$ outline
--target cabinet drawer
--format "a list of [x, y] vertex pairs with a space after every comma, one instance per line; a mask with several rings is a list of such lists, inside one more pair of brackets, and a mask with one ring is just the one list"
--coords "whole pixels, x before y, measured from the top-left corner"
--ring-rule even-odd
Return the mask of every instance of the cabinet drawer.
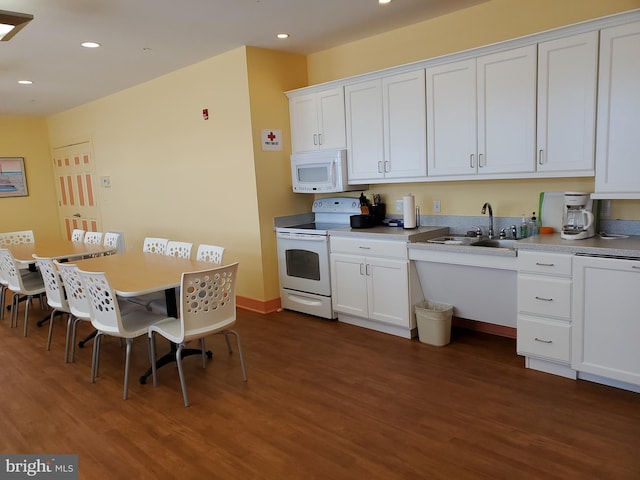
[[330, 236], [330, 248], [332, 253], [344, 253], [360, 255], [402, 259], [408, 259], [408, 250], [406, 242], [396, 241], [390, 241], [360, 238], [354, 238], [336, 237]]
[[526, 272], [550, 275], [557, 275], [570, 276], [572, 272], [572, 255], [562, 254], [558, 254], [542, 252], [518, 251], [518, 270], [522, 272]]
[[567, 279], [518, 274], [518, 311], [530, 313], [537, 315], [551, 316], [560, 318], [570, 320], [571, 316], [571, 299], [572, 281]]
[[548, 359], [569, 363], [571, 360], [570, 352], [571, 334], [571, 325], [567, 323], [558, 322], [519, 315], [517, 323], [517, 353], [521, 355], [541, 357]]

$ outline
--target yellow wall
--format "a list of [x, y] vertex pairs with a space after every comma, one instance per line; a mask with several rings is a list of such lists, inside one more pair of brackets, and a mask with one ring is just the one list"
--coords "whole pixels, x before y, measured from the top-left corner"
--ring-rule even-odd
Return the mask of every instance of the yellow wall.
[[50, 161], [50, 156], [47, 127], [44, 118], [4, 116], [0, 115], [0, 157], [24, 157], [28, 191], [29, 195], [25, 197], [12, 197], [0, 198], [1, 213], [0, 231], [33, 230], [36, 237], [58, 238], [60, 234], [52, 165]]
[[[99, 188], [103, 230], [124, 231], [127, 251], [141, 249], [144, 236], [157, 236], [186, 241], [221, 245], [225, 247], [225, 261], [240, 261], [238, 295], [264, 301], [263, 277], [253, 144], [245, 51], [242, 47], [115, 94], [48, 118], [52, 147], [63, 145], [71, 139], [88, 138], [92, 139], [98, 176], [111, 176], [111, 188]], [[209, 120], [203, 120], [203, 108], [209, 109]]]
[[[492, 0], [464, 10], [307, 56], [309, 84], [316, 84], [448, 54], [629, 10], [640, 8], [640, 0]], [[442, 182], [420, 183], [405, 185], [372, 185], [369, 193], [381, 193], [389, 205], [410, 191], [416, 195], [416, 203], [422, 205], [422, 214], [431, 214], [432, 199], [441, 199], [443, 215], [477, 215], [480, 207], [486, 201], [490, 201], [499, 216], [514, 216], [537, 209], [539, 191], [562, 191], [575, 190], [592, 192], [595, 188], [593, 178], [588, 179]], [[640, 201], [616, 200], [612, 202], [612, 218], [640, 220]]]
[[[278, 299], [280, 294], [277, 272], [276, 240], [273, 228], [273, 217], [308, 212], [311, 208], [312, 198], [308, 195], [299, 195], [292, 192], [290, 168], [290, 146], [288, 100], [283, 92], [298, 87], [306, 82], [306, 64], [305, 57], [281, 52], [247, 47], [247, 58], [251, 118], [253, 134], [257, 200], [263, 270], [262, 282], [264, 287], [262, 299]], [[276, 129], [282, 131], [282, 150], [277, 151], [262, 150], [261, 133], [263, 129]]]

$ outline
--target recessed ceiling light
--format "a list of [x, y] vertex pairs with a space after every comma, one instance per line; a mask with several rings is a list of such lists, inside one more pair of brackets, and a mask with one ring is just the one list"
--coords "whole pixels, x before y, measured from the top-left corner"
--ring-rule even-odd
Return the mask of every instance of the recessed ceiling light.
[[93, 42], [84, 42], [80, 45], [86, 48], [97, 48], [101, 46], [99, 43]]
[[18, 83], [22, 85], [29, 85], [33, 84], [33, 82], [29, 80], [19, 80]]
[[390, 0], [378, 0], [379, 4], [388, 4], [392, 1]]
[[289, 34], [285, 33], [279, 33], [278, 35], [277, 33], [277, 38], [282, 39], [284, 39], [289, 38]]

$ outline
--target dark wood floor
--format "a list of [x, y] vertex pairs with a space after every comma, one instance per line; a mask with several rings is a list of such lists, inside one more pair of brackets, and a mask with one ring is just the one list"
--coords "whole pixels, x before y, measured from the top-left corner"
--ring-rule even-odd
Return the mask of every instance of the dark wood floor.
[[[515, 340], [455, 329], [450, 346], [438, 347], [290, 312], [262, 315], [239, 310], [238, 330], [242, 335], [249, 380], [243, 383], [237, 355], [228, 355], [221, 337], [212, 337], [207, 344], [214, 349], [214, 358], [203, 371], [198, 357], [186, 360], [186, 376], [192, 406], [183, 407], [176, 367], [168, 366], [160, 371], [158, 388], [137, 383], [137, 376], [148, 367], [145, 339], [135, 341], [129, 399], [121, 400], [124, 350], [115, 339], [104, 339], [100, 376], [96, 384], [89, 384], [90, 348], [78, 350], [76, 364], [63, 364], [64, 320], [57, 320], [51, 351], [45, 351], [46, 328], [37, 328], [32, 320], [28, 338], [22, 337], [22, 319], [18, 328], [10, 330], [7, 318], [0, 326], [0, 453], [78, 454], [80, 479], [425, 479], [640, 479], [640, 395], [588, 382], [569, 380], [523, 368], [523, 359], [515, 354]], [[90, 332], [90, 325], [84, 324], [79, 334]], [[36, 308], [32, 311], [34, 320], [43, 314]]]

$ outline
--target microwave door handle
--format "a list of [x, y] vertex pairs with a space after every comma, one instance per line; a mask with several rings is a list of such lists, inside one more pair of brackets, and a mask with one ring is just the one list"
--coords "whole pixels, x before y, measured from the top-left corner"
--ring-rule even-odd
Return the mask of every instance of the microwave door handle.
[[336, 186], [337, 165], [336, 163], [337, 162], [332, 162], [331, 175], [331, 184], [332, 186]]

